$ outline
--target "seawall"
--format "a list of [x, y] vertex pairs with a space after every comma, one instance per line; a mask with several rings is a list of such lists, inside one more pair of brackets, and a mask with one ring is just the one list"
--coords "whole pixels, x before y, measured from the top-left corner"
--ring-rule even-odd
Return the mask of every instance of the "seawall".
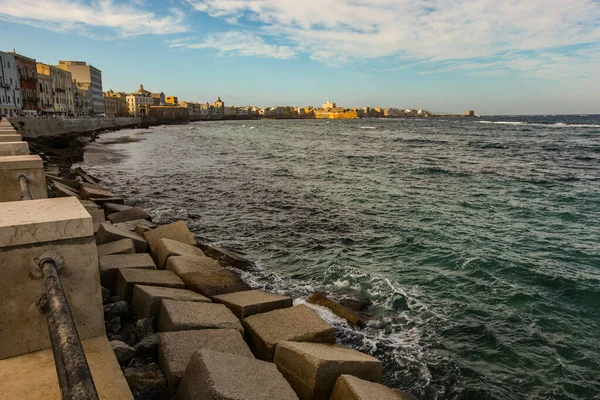
[[19, 118], [10, 118], [10, 121], [16, 130], [25, 138], [30, 138], [47, 137], [73, 133], [89, 133], [104, 130], [122, 129], [139, 125], [143, 122], [141, 118], [128, 117], [106, 118], [76, 118], [72, 119], [34, 118], [21, 117]]

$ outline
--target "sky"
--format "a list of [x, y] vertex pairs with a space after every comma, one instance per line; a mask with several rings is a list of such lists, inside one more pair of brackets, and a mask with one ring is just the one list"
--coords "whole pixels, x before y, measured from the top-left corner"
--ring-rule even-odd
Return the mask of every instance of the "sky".
[[102, 70], [104, 90], [135, 92], [142, 83], [147, 90], [176, 96], [185, 101], [214, 102], [219, 95], [227, 105], [320, 105], [326, 101], [333, 101], [344, 107], [371, 106], [426, 109], [430, 111], [462, 113], [469, 108], [480, 114], [577, 114], [600, 113], [600, 0], [270, 0], [0, 0], [0, 50], [17, 52], [46, 63], [56, 63], [60, 60], [83, 60]]

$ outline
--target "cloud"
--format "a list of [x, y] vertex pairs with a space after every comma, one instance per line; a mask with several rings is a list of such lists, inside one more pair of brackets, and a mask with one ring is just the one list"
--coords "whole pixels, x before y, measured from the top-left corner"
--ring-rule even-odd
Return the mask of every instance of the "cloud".
[[264, 39], [249, 32], [237, 32], [234, 31], [208, 35], [200, 42], [195, 42], [191, 40], [182, 39], [178, 39], [166, 42], [168, 46], [174, 48], [197, 49], [217, 49], [220, 54], [224, 54], [231, 53], [236, 55], [245, 56], [268, 57], [278, 59], [288, 59], [294, 57], [296, 53], [292, 47], [287, 46], [275, 45], [266, 43]]
[[[410, 0], [306, 0], [300, 3], [289, 0], [187, 0], [196, 10], [225, 21], [258, 25], [258, 35], [279, 38], [314, 59], [336, 64], [343, 64], [359, 60], [396, 57], [399, 63], [412, 62], [424, 62], [433, 65], [454, 60], [456, 68], [498, 70], [498, 66], [511, 68], [504, 60], [512, 60], [517, 71], [530, 70], [541, 66], [539, 62], [527, 64], [526, 51], [545, 55], [536, 60], [551, 59], [558, 72], [569, 59], [561, 60], [556, 56], [556, 49], [567, 46], [599, 43], [600, 39], [600, 3], [594, 0], [536, 0], [527, 2], [520, 0]], [[506, 57], [496, 61], [493, 66], [471, 68], [471, 59], [485, 60]], [[592, 65], [576, 55], [575, 60], [591, 74]]]
[[185, 15], [180, 9], [172, 8], [164, 15], [159, 16], [153, 12], [143, 9], [143, 3], [139, 0], [134, 0], [127, 2], [118, 2], [111, 0], [100, 0], [87, 3], [75, 0], [0, 0], [0, 20], [15, 22], [62, 32], [77, 30], [80, 33], [97, 38], [102, 37], [92, 29], [107, 28], [112, 32], [122, 37], [149, 34], [167, 34], [187, 32], [188, 28], [184, 23]]

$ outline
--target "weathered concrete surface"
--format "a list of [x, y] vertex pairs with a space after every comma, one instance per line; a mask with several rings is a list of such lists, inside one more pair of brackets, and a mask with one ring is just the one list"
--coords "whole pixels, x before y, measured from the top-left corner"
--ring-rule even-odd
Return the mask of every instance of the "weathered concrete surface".
[[[0, 398], [8, 400], [16, 399], [38, 400], [61, 400], [61, 396], [52, 349], [46, 349], [40, 351], [0, 361]], [[99, 397], [103, 400], [134, 400], [124, 376], [105, 335], [81, 341]]]
[[327, 400], [331, 393], [338, 378], [343, 374], [350, 374], [374, 382], [380, 382], [382, 375], [382, 364], [378, 359], [341, 345], [337, 345], [318, 343], [304, 343], [283, 341], [278, 343], [274, 361], [278, 368], [297, 393], [300, 400]]
[[325, 307], [331, 310], [335, 314], [340, 317], [345, 319], [350, 324], [354, 326], [364, 326], [367, 320], [367, 318], [360, 315], [350, 310], [343, 306], [339, 303], [329, 298], [323, 294], [319, 292], [315, 292], [306, 299], [307, 302]]
[[182, 379], [175, 397], [176, 400], [198, 400], [202, 399], [235, 400], [249, 399], [256, 400], [292, 400], [297, 398], [293, 390], [273, 364], [254, 359], [231, 354], [217, 352], [205, 349], [194, 353], [190, 360], [183, 379]]
[[156, 248], [153, 252], [153, 256], [159, 269], [164, 269], [167, 259], [171, 256], [189, 256], [204, 257], [204, 253], [198, 248], [194, 246], [174, 240], [164, 238], [160, 238], [157, 242]]
[[17, 142], [22, 140], [21, 135], [10, 133], [0, 133], [0, 143], [9, 142]]
[[222, 271], [205, 273], [203, 272], [193, 272], [183, 275], [182, 279], [188, 288], [211, 298], [217, 295], [238, 292], [252, 289], [234, 272], [223, 268]]
[[121, 211], [109, 214], [108, 219], [113, 223], [125, 222], [135, 220], [150, 219], [150, 216], [147, 211], [140, 207], [133, 207], [126, 210]]
[[210, 257], [216, 260], [223, 262], [223, 261], [233, 267], [244, 271], [254, 267], [254, 263], [242, 256], [231, 251], [220, 249], [213, 246], [208, 245], [200, 243], [198, 246], [202, 249], [206, 256]]
[[76, 198], [56, 198], [52, 199], [2, 203], [0, 209], [0, 288], [4, 301], [0, 302], [0, 313], [2, 320], [0, 327], [0, 359], [48, 348], [50, 344], [46, 320], [35, 303], [46, 292], [36, 258], [49, 256], [58, 258], [60, 266], [58, 273], [80, 337], [84, 339], [104, 334], [103, 310], [95, 243], [92, 234], [91, 218]]
[[397, 390], [389, 388], [381, 384], [372, 382], [358, 378], [354, 376], [344, 374], [339, 377], [336, 382], [329, 400], [369, 400], [373, 399], [382, 400], [417, 400], [417, 398], [407, 393]]
[[314, 342], [325, 343], [335, 343], [334, 328], [320, 317], [311, 309], [304, 304], [292, 307], [268, 312], [247, 317], [244, 321], [248, 342], [256, 357], [266, 361], [272, 361], [276, 345], [282, 341]]
[[121, 204], [106, 202], [102, 204], [102, 206], [105, 210], [106, 214], [107, 215], [132, 208], [133, 207]]
[[156, 270], [156, 267], [154, 262], [148, 253], [139, 253], [137, 254], [116, 254], [101, 256], [98, 261], [100, 274], [100, 278], [102, 286], [110, 290], [115, 294], [117, 273], [120, 268], [135, 268]]
[[210, 303], [211, 300], [190, 290], [170, 288], [155, 286], [151, 286], [135, 285], [132, 294], [132, 301], [131, 305], [133, 310], [138, 318], [157, 317], [163, 299], [181, 301], [204, 302]]
[[33, 199], [44, 199], [48, 197], [47, 192], [45, 175], [43, 167], [43, 162], [39, 155], [20, 155], [18, 156], [4, 156], [0, 157], [0, 202], [17, 201], [23, 199], [21, 187], [18, 177], [23, 174], [27, 178], [31, 195]]
[[214, 296], [213, 300], [218, 303], [222, 303], [226, 306], [241, 320], [252, 315], [271, 311], [284, 308], [292, 307], [293, 303], [292, 299], [289, 297], [271, 293], [260, 290], [252, 290]]
[[152, 228], [142, 225], [136, 224], [133, 230], [136, 233], [142, 236], [143, 236], [144, 232], [145, 232], [154, 228]]
[[138, 269], [126, 269], [119, 269], [117, 276], [116, 289], [116, 293], [124, 300], [130, 303], [131, 301], [134, 285], [158, 286], [185, 289], [185, 284], [173, 273], [169, 271]]
[[[141, 226], [145, 227], [149, 229], [152, 229], [157, 227], [157, 225], [147, 220], [142, 219], [140, 220], [135, 220], [117, 223], [112, 224], [117, 228], [131, 231], [135, 231], [136, 226]], [[140, 234], [141, 236], [145, 230]]]
[[29, 147], [27, 142], [17, 141], [13, 142], [0, 142], [0, 156], [6, 156], [25, 155], [29, 155]]
[[96, 240], [98, 245], [100, 245], [119, 240], [128, 238], [133, 240], [135, 249], [137, 253], [144, 253], [147, 248], [147, 243], [145, 239], [137, 234], [133, 232], [117, 228], [107, 223], [101, 223], [98, 230], [96, 234]]
[[205, 330], [197, 330], [161, 333], [160, 337], [159, 354], [158, 361], [167, 379], [168, 385], [171, 389], [176, 389], [180, 381], [184, 374], [190, 358], [194, 352], [204, 349], [225, 353], [233, 354], [254, 359], [254, 357], [239, 331], [232, 329], [207, 329]]
[[119, 129], [127, 127], [132, 127], [141, 123], [141, 118], [130, 118], [126, 117], [110, 118], [88, 118], [66, 119], [59, 118], [55, 119], [47, 119], [18, 117], [20, 118], [11, 118], [11, 122], [16, 129], [20, 133], [25, 137], [55, 136], [70, 133], [88, 133], [100, 130], [109, 129]]
[[99, 224], [105, 221], [106, 221], [105, 215], [103, 210], [100, 208], [94, 209], [88, 208], [90, 209], [86, 209], [92, 218], [93, 225], [94, 224]]
[[186, 274], [194, 272], [204, 272], [206, 273], [223, 271], [223, 269], [216, 261], [211, 258], [200, 256], [172, 256], [168, 258], [165, 268], [172, 271], [181, 278]]
[[[135, 249], [133, 239], [127, 238], [105, 244], [97, 246], [98, 257], [109, 255], [120, 254], [131, 254], [135, 253]], [[146, 254], [145, 252], [140, 254]]]
[[162, 238], [170, 239], [194, 246], [196, 245], [196, 241], [184, 221], [177, 221], [168, 225], [164, 225], [150, 231], [144, 233], [144, 237], [148, 243], [152, 254], [154, 254], [159, 244], [159, 240]]
[[185, 330], [206, 329], [235, 329], [243, 333], [244, 330], [240, 322], [224, 305], [210, 303], [166, 300], [162, 300], [162, 304], [159, 312], [158, 327], [160, 332], [168, 332]]
[[80, 194], [83, 199], [111, 198], [115, 195], [107, 189], [97, 185], [82, 183], [80, 189]]
[[72, 188], [57, 181], [52, 181], [54, 187], [54, 191], [56, 195], [56, 197], [76, 197], [76, 198], [80, 199], [80, 196], [78, 191], [74, 191]]

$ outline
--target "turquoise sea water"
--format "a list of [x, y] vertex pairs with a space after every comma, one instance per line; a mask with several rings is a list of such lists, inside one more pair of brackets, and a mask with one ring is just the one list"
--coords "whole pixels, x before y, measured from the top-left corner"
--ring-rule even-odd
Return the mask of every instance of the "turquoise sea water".
[[263, 121], [213, 122], [108, 133], [88, 147], [84, 167], [133, 203], [149, 208], [158, 223], [184, 218], [195, 234], [219, 245], [241, 251], [261, 267], [243, 276], [253, 285], [303, 298], [316, 289], [334, 293], [359, 294], [372, 300], [375, 319], [364, 329], [354, 329], [326, 314], [337, 327], [339, 341], [377, 356], [385, 363], [385, 383], [406, 390], [424, 399], [600, 399], [600, 116], [559, 117], [502, 117], [453, 120]]

